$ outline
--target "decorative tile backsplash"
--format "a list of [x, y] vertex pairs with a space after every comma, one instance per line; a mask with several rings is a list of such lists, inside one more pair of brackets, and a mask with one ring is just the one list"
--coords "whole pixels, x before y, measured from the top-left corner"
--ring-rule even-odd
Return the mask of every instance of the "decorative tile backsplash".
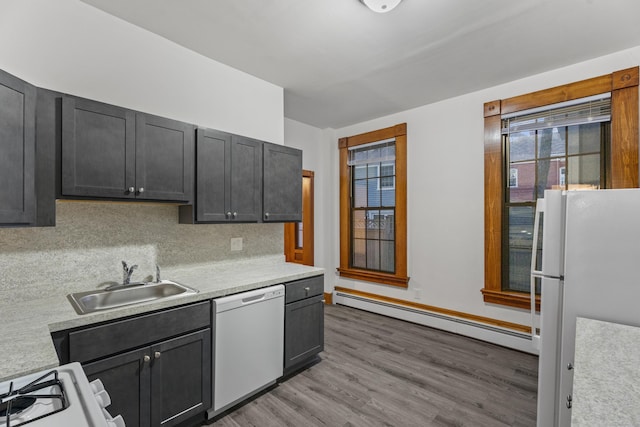
[[[0, 228], [0, 297], [18, 300], [36, 293], [41, 297], [97, 288], [109, 283], [122, 281], [122, 260], [139, 266], [133, 274], [132, 281], [154, 278], [156, 262], [162, 269], [212, 262], [220, 262], [255, 257], [283, 255], [283, 224], [211, 224], [189, 225], [178, 223], [178, 206], [165, 204], [69, 201], [56, 201], [56, 226], [43, 228]], [[230, 238], [243, 238], [243, 251], [230, 251]]]

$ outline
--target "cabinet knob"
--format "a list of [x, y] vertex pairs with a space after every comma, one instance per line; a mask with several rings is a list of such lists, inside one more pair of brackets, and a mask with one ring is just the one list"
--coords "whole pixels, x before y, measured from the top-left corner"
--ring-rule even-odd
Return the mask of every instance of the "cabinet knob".
[[139, 193], [143, 193], [145, 191], [144, 187], [140, 187], [138, 191]]
[[146, 363], [150, 362], [151, 359], [149, 355], [144, 355], [143, 359], [144, 363]]
[[265, 215], [265, 219], [268, 219], [269, 217], [269, 213], [267, 212], [263, 215]]
[[236, 218], [237, 216], [237, 212], [233, 212], [233, 218]]
[[226, 214], [227, 217], [231, 217], [232, 214], [229, 210]]
[[310, 289], [310, 287], [306, 287], [304, 288], [305, 292], [305, 296], [308, 296]]
[[135, 192], [135, 188], [133, 187], [129, 187], [128, 190], [129, 193], [133, 193]]
[[154, 358], [157, 359], [159, 359], [161, 356], [161, 352], [157, 351], [154, 354]]

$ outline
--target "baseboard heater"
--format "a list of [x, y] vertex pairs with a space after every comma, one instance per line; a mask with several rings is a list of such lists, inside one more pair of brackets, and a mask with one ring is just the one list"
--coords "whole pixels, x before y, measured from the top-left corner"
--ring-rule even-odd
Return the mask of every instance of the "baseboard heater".
[[334, 291], [334, 303], [380, 314], [447, 331], [533, 354], [538, 354], [537, 350], [533, 348], [531, 335], [521, 332], [498, 327], [429, 311], [352, 294], [339, 291]]

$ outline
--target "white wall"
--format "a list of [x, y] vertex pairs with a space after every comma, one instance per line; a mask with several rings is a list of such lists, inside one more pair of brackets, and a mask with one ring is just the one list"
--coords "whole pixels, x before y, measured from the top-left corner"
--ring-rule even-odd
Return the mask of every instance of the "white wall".
[[[330, 240], [323, 237], [327, 235], [331, 235], [335, 226], [333, 211], [333, 194], [332, 179], [337, 166], [333, 164], [329, 147], [334, 139], [334, 131], [330, 129], [323, 130], [289, 119], [285, 119], [285, 145], [294, 147], [303, 150], [303, 169], [314, 171], [314, 262], [316, 266], [324, 267], [333, 264], [333, 248]], [[325, 275], [325, 289], [333, 290], [333, 274], [330, 270]]]
[[[322, 145], [329, 155], [322, 157], [329, 162], [317, 167], [332, 172], [326, 185], [332, 195], [324, 201], [331, 206], [324, 211], [332, 216], [330, 232], [316, 233], [316, 239], [323, 239], [330, 257], [323, 264], [334, 285], [346, 287], [506, 321], [528, 324], [531, 319], [526, 311], [483, 303], [482, 292], [484, 277], [484, 199], [483, 104], [489, 101], [506, 98], [606, 74], [640, 64], [640, 47], [631, 49], [473, 93], [336, 130]], [[407, 122], [408, 136], [408, 268], [411, 279], [407, 290], [393, 287], [343, 279], [332, 273], [339, 264], [338, 195], [339, 188], [337, 139], [394, 125]]]
[[121, 20], [77, 0], [0, 0], [0, 68], [38, 86], [93, 99], [208, 127], [282, 144], [284, 137], [283, 112], [283, 89], [195, 53], [152, 33]]

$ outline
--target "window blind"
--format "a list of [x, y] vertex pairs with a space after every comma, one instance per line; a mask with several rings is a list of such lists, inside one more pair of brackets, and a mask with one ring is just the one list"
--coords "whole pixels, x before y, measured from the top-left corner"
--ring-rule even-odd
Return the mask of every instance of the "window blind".
[[531, 131], [551, 128], [602, 122], [606, 122], [611, 120], [611, 102], [610, 93], [595, 96], [524, 111], [502, 116], [502, 135], [516, 132]]
[[348, 148], [348, 166], [360, 165], [364, 165], [372, 163], [393, 162], [395, 161], [395, 139], [390, 139], [388, 140], [378, 141]]

